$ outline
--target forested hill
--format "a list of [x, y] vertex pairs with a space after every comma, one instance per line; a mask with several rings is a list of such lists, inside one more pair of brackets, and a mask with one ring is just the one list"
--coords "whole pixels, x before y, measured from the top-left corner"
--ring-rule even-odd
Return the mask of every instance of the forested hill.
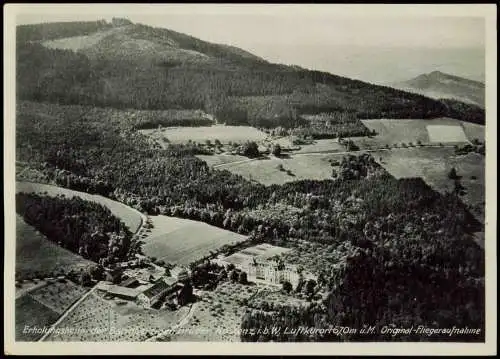
[[17, 95], [19, 99], [62, 103], [147, 109], [165, 109], [170, 108], [203, 109], [227, 123], [261, 126], [296, 126], [301, 113], [338, 112], [351, 114], [358, 118], [429, 118], [446, 116], [477, 123], [484, 123], [484, 109], [451, 100], [440, 101], [386, 87], [374, 85], [322, 72], [305, 70], [298, 67], [272, 64], [246, 51], [230, 46], [210, 43], [174, 31], [132, 23], [124, 18], [111, 21], [55, 23], [17, 26]]

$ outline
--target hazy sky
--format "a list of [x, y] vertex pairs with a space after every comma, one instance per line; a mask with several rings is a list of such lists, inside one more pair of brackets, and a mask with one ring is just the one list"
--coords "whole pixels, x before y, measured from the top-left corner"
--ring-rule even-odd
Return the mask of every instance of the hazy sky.
[[314, 5], [290, 6], [211, 6], [193, 5], [150, 6], [146, 11], [131, 12], [128, 8], [95, 9], [88, 13], [78, 11], [73, 14], [67, 8], [18, 16], [17, 23], [35, 23], [53, 21], [109, 19], [114, 16], [128, 18], [134, 22], [171, 29], [191, 35], [207, 41], [228, 44], [240, 47], [273, 62], [299, 65], [375, 82], [394, 81], [416, 75], [432, 67], [482, 81], [484, 74], [485, 23], [482, 17], [449, 16], [422, 14], [418, 12], [392, 14], [382, 11], [360, 13], [344, 12], [337, 6]]

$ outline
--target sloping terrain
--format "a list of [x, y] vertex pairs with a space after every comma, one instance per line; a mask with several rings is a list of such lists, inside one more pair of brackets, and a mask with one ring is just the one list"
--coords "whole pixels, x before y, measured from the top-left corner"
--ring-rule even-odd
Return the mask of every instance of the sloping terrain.
[[47, 239], [46, 237], [24, 221], [21, 216], [16, 216], [16, 275], [20, 278], [29, 278], [50, 276], [62, 270], [67, 271], [71, 269], [77, 270], [90, 266], [92, 262], [68, 250], [61, 247]]
[[[353, 113], [359, 118], [430, 118], [449, 115], [453, 106], [453, 117], [471, 122], [484, 123], [484, 110], [466, 105], [458, 107], [418, 95], [345, 78], [322, 72], [305, 70], [297, 67], [272, 64], [239, 48], [206, 42], [171, 30], [130, 23], [126, 21], [117, 21], [111, 24], [105, 22], [89, 23], [60, 23], [51, 27], [47, 24], [23, 26], [17, 37], [17, 94], [20, 99], [143, 109], [163, 109], [172, 108], [201, 109], [233, 124], [246, 124], [270, 127], [291, 123], [292, 127], [297, 125], [297, 114], [342, 111]], [[269, 103], [280, 103], [279, 106], [260, 106], [270, 97]], [[259, 101], [240, 101], [241, 98], [261, 98]]]
[[455, 99], [464, 102], [475, 104], [484, 108], [485, 104], [485, 87], [484, 83], [467, 79], [460, 77], [451, 75], [438, 71], [434, 71], [428, 74], [423, 74], [407, 81], [394, 84], [393, 86], [402, 90], [418, 93], [435, 99], [448, 98]]

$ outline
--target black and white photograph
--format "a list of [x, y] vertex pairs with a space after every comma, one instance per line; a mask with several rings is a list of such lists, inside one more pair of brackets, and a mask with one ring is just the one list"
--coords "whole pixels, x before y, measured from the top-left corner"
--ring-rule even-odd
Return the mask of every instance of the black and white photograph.
[[365, 345], [394, 345], [404, 354], [426, 354], [438, 346], [459, 352], [496, 353], [496, 10], [495, 5], [351, 5], [108, 4], [10, 5], [4, 9], [4, 132], [5, 284], [4, 352], [99, 354], [109, 349], [140, 352], [141, 345], [161, 353], [286, 352], [290, 348], [331, 354], [345, 346], [354, 354]]

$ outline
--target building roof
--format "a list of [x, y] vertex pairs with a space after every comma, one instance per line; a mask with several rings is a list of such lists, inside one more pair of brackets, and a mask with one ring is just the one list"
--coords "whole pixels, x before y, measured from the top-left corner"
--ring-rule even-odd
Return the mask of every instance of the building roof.
[[165, 281], [158, 281], [151, 287], [142, 293], [143, 294], [147, 297], [150, 298], [162, 293], [162, 292], [167, 290], [172, 286], [168, 285]]
[[97, 283], [95, 287], [96, 289], [104, 291], [108, 291], [111, 285], [113, 284], [110, 282], [105, 281], [101, 281]]
[[138, 280], [136, 279], [137, 278], [131, 277], [125, 280], [120, 283], [120, 286], [126, 287], [130, 287], [139, 284]]
[[286, 252], [291, 251], [291, 249], [282, 247], [275, 246], [265, 243], [254, 246], [246, 248], [229, 256], [224, 258], [223, 261], [227, 263], [231, 263], [235, 265], [241, 265], [254, 262], [252, 260], [265, 260], [274, 256], [279, 255]]
[[170, 277], [164, 277], [163, 279], [166, 284], [170, 286], [175, 284], [177, 281], [177, 279], [173, 277], [169, 276]]
[[174, 266], [170, 271], [171, 276], [177, 276], [181, 274], [188, 274], [187, 270], [183, 267], [179, 266]]
[[128, 297], [133, 298], [137, 297], [139, 295], [139, 291], [135, 289], [120, 286], [116, 285], [110, 285], [107, 291], [110, 294], [115, 295], [119, 295]]

